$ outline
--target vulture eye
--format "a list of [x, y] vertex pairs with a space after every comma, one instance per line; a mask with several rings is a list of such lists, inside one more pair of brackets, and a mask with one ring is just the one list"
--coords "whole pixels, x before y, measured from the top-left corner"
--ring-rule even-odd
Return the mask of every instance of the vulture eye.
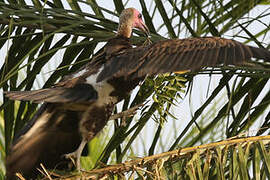
[[140, 19], [142, 19], [142, 14], [139, 14], [138, 17]]

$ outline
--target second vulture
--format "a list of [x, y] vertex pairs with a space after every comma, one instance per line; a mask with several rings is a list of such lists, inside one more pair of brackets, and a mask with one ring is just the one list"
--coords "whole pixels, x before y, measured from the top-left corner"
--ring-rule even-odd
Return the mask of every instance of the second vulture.
[[270, 52], [266, 49], [249, 46], [236, 41], [217, 37], [212, 37], [166, 40], [154, 43], [147, 46], [133, 47], [130, 41], [133, 28], [138, 28], [142, 31], [148, 34], [149, 30], [143, 22], [141, 13], [133, 8], [128, 8], [121, 13], [118, 31], [116, 36], [107, 42], [102, 53], [97, 56], [85, 66], [76, 72], [64, 77], [60, 82], [49, 88], [31, 91], [18, 91], [5, 92], [5, 96], [15, 100], [31, 101], [37, 103], [44, 103], [30, 122], [21, 132], [19, 137], [15, 139], [6, 160], [7, 172], [7, 179], [13, 179], [16, 172], [20, 172], [26, 177], [30, 177], [36, 173], [36, 169], [42, 162], [46, 168], [53, 168], [58, 167], [62, 159], [63, 154], [73, 153], [77, 158], [77, 166], [79, 166], [80, 156], [84, 146], [89, 141], [99, 132], [103, 129], [112, 113], [114, 106], [124, 98], [148, 75], [152, 75], [169, 72], [173, 72], [186, 70], [191, 71], [198, 70], [204, 67], [214, 67], [218, 65], [242, 65], [252, 58], [257, 58], [270, 62]]

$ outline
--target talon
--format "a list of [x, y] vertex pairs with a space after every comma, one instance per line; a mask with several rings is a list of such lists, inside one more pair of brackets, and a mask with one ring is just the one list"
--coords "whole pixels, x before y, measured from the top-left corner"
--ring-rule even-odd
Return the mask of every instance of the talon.
[[74, 152], [70, 153], [62, 155], [62, 158], [69, 159], [70, 159], [73, 165], [76, 166], [75, 159], [76, 161], [76, 154], [77, 153]]
[[81, 143], [76, 151], [66, 154], [63, 155], [64, 158], [71, 159], [72, 163], [77, 167], [75, 168], [79, 171], [82, 171], [80, 161], [81, 154], [85, 145], [86, 145], [88, 141], [84, 139], [81, 142]]
[[63, 158], [70, 159], [75, 159], [76, 158], [76, 154], [77, 153], [73, 152], [71, 153], [70, 153], [62, 155]]

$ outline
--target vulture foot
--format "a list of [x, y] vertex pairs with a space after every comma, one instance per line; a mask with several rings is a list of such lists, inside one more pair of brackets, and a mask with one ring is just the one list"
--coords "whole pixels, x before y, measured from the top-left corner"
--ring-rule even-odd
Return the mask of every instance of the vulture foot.
[[110, 120], [114, 120], [119, 118], [123, 118], [133, 116], [137, 113], [136, 112], [139, 108], [144, 106], [144, 104], [141, 104], [137, 105], [131, 108], [116, 114], [111, 115], [109, 119]]
[[[80, 160], [82, 152], [85, 146], [88, 142], [88, 140], [83, 138], [81, 142], [81, 143], [76, 151], [69, 153], [64, 155], [65, 158], [70, 159], [71, 159], [72, 162], [76, 165], [76, 169], [79, 171], [84, 170], [82, 169], [81, 168]], [[75, 162], [76, 159], [76, 164]]]

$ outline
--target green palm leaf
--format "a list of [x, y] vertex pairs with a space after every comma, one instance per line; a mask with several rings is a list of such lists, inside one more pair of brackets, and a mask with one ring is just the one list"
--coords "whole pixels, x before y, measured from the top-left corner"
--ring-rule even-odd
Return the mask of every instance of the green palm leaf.
[[[226, 67], [219, 69], [210, 69], [194, 74], [178, 75], [162, 75], [155, 77], [148, 77], [132, 95], [123, 102], [123, 106], [119, 106], [116, 110], [121, 111], [142, 103], [148, 101], [135, 118], [119, 119], [109, 126], [110, 131], [109, 138], [101, 138], [107, 145], [96, 143], [94, 147], [104, 151], [91, 160], [91, 154], [86, 161], [92, 162], [88, 167], [99, 167], [105, 164], [125, 161], [131, 155], [137, 156], [136, 152], [131, 151], [137, 147], [138, 151], [143, 149], [151, 155], [161, 151], [169, 151], [181, 146], [193, 146], [239, 135], [253, 128], [253, 134], [262, 135], [269, 134], [269, 123], [270, 117], [269, 106], [270, 102], [269, 89], [269, 64], [260, 61], [261, 69]], [[100, 2], [92, 1], [43, 1], [37, 0], [27, 1], [0, 1], [0, 88], [4, 91], [37, 89], [51, 86], [65, 75], [75, 71], [88, 62], [100, 49], [107, 40], [116, 33], [118, 16], [124, 8], [130, 6], [130, 1], [110, 1], [110, 8]], [[265, 0], [248, 1], [199, 1], [195, 0], [167, 1], [158, 0], [151, 2], [141, 0], [136, 4], [141, 8], [145, 21], [151, 32], [151, 41], [157, 41], [168, 38], [179, 38], [205, 36], [213, 36], [232, 37], [240, 41], [263, 47], [269, 48], [269, 7], [269, 2]], [[178, 175], [184, 177], [193, 177], [196, 170], [198, 180], [207, 177], [231, 178], [238, 172], [242, 178], [250, 176], [246, 170], [253, 163], [254, 177], [269, 177], [269, 171], [266, 146], [262, 144], [255, 144], [249, 147], [230, 147], [229, 154], [224, 154], [223, 149], [216, 149], [215, 155], [207, 153], [203, 156], [195, 151], [191, 158], [183, 159], [177, 165], [168, 163], [164, 171], [167, 176], [173, 178]], [[1, 108], [1, 159], [4, 160], [4, 155], [8, 150], [13, 137], [33, 116], [38, 106], [29, 102], [15, 102], [3, 97]], [[177, 107], [182, 101], [186, 91], [186, 99], [195, 100], [190, 94], [199, 93], [193, 87], [199, 81], [192, 82], [196, 74], [203, 74], [202, 79], [210, 77], [209, 87], [213, 87], [212, 77], [218, 77], [215, 86], [209, 90], [200, 106], [195, 108], [190, 118], [185, 118], [185, 123], [177, 121], [179, 112], [174, 114], [172, 110], [183, 111]], [[133, 44], [142, 44], [145, 40], [141, 32], [135, 30], [132, 40]], [[146, 128], [149, 132], [147, 145], [140, 147], [143, 143], [137, 140]], [[180, 124], [169, 127], [170, 122], [176, 122]], [[247, 150], [254, 154], [248, 156], [244, 155]], [[260, 162], [263, 162], [263, 171], [259, 170]], [[167, 144], [163, 145], [164, 137], [167, 137]], [[147, 176], [146, 172], [140, 172], [141, 176]], [[218, 132], [220, 127], [224, 127], [222, 132]], [[179, 173], [174, 174], [174, 167]], [[255, 13], [259, 8], [261, 13]], [[219, 101], [225, 102], [220, 106]], [[0, 176], [5, 173], [2, 169]]]

